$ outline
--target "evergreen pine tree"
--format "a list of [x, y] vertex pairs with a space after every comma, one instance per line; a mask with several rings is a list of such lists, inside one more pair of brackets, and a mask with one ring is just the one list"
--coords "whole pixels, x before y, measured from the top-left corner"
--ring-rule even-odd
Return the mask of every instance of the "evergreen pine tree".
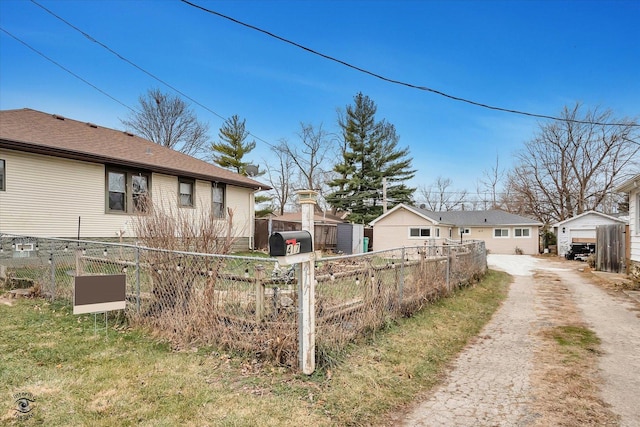
[[387, 180], [387, 199], [389, 208], [398, 203], [410, 203], [415, 189], [407, 187], [404, 182], [412, 178], [416, 171], [411, 169], [411, 161], [408, 148], [398, 149], [399, 138], [394, 126], [384, 120], [376, 121], [375, 116], [377, 109], [376, 104], [368, 97], [359, 92], [354, 98], [354, 104], [346, 106], [346, 115], [339, 123], [343, 134], [342, 161], [334, 166], [334, 171], [339, 176], [328, 184], [335, 189], [326, 199], [333, 206], [334, 210], [350, 212], [348, 218], [351, 222], [367, 224], [383, 213], [382, 198], [383, 177]]
[[[248, 176], [247, 167], [250, 163], [243, 160], [244, 156], [253, 150], [257, 146], [255, 141], [245, 142], [249, 134], [245, 125], [246, 121], [240, 119], [237, 115], [233, 115], [225, 121], [219, 131], [219, 137], [220, 141], [211, 145], [212, 152], [214, 151], [213, 160], [219, 166], [230, 169], [244, 176]], [[256, 217], [263, 217], [268, 215], [273, 212], [273, 207], [269, 206], [260, 209], [256, 209], [255, 213]], [[267, 202], [271, 202], [272, 198], [266, 195], [256, 194], [254, 202], [256, 206]], [[263, 171], [257, 174], [258, 176], [266, 173]]]
[[245, 120], [241, 120], [237, 115], [233, 115], [225, 121], [219, 131], [219, 137], [220, 141], [216, 143], [212, 143], [211, 148], [214, 153], [213, 158], [214, 163], [224, 168], [230, 169], [242, 175], [247, 175], [246, 170], [246, 166], [250, 163], [243, 161], [243, 157], [248, 153], [254, 149], [256, 145], [256, 141], [245, 142], [249, 134], [245, 127]]

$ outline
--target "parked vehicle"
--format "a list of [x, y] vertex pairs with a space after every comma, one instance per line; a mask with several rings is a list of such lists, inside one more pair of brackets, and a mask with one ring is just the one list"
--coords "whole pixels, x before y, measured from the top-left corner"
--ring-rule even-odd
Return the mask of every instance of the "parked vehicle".
[[595, 253], [596, 247], [595, 243], [572, 243], [569, 250], [565, 255], [565, 258], [569, 260], [579, 260], [586, 261], [590, 255]]

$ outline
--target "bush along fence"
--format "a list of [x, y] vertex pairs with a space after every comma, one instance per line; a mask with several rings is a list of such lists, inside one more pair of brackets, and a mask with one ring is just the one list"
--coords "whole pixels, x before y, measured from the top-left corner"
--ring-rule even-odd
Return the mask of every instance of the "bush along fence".
[[[45, 298], [72, 302], [75, 275], [125, 274], [126, 278], [126, 316], [131, 325], [145, 327], [181, 346], [194, 345], [210, 345], [247, 354], [293, 368], [298, 368], [299, 266], [279, 266], [274, 258], [207, 254], [173, 251], [106, 242], [28, 237], [2, 234], [0, 238], [0, 283], [5, 289], [24, 288]], [[317, 367], [331, 365], [352, 340], [374, 331], [393, 319], [414, 313], [429, 303], [481, 278], [486, 270], [486, 253], [483, 241], [467, 241], [435, 246], [408, 247], [349, 256], [319, 258], [315, 260], [315, 350]]]

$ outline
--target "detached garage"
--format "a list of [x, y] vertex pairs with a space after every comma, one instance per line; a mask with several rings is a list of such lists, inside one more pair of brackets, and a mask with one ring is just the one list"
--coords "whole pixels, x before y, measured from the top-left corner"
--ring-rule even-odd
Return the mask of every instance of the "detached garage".
[[604, 225], [626, 224], [625, 220], [594, 211], [589, 211], [553, 225], [553, 229], [554, 233], [557, 237], [558, 255], [563, 256], [568, 252], [572, 243], [596, 243], [596, 227]]

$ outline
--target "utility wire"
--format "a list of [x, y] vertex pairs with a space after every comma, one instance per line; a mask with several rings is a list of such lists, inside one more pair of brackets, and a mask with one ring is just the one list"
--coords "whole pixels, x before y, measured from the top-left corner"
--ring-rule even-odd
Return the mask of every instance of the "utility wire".
[[[87, 33], [34, 0], [31, 0], [31, 2], [70, 27], [80, 33], [89, 40], [97, 44], [111, 53], [121, 60], [129, 64], [182, 96], [219, 118], [226, 122], [227, 118], [219, 114], [203, 104], [186, 94], [167, 82], [141, 67], [112, 49], [107, 45], [99, 41]], [[261, 138], [249, 132], [250, 135], [271, 147], [275, 147], [272, 144]]]
[[245, 27], [259, 32], [283, 42], [289, 44], [313, 54], [384, 81], [395, 84], [419, 90], [433, 93], [453, 100], [492, 110], [557, 121], [606, 126], [627, 126], [640, 127], [640, 124], [626, 123], [608, 123], [578, 120], [558, 117], [493, 106], [483, 103], [448, 94], [444, 92], [431, 88], [401, 81], [387, 77], [360, 67], [326, 54], [322, 53], [293, 41], [275, 34], [268, 31], [199, 5], [187, 0], [179, 0], [190, 6], [205, 12], [225, 19]]
[[135, 113], [139, 113], [138, 111], [124, 103], [80, 76], [70, 70], [54, 60], [44, 54], [27, 43], [3, 28], [1, 26], [0, 29], [2, 31], [26, 47], [57, 66], [102, 94], [106, 96]]

